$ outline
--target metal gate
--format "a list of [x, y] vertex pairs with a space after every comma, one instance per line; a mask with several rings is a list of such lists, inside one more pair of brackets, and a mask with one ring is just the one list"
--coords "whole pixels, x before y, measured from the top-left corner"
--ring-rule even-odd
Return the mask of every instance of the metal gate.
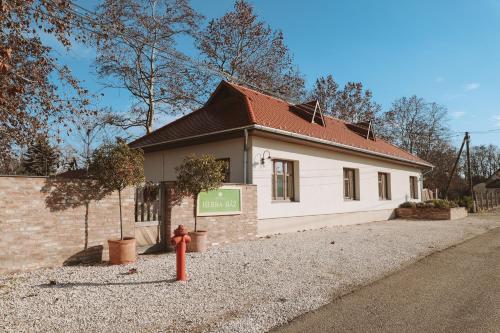
[[135, 197], [135, 236], [137, 244], [137, 250], [139, 254], [159, 252], [168, 250], [168, 244], [167, 233], [165, 230], [165, 212], [166, 198], [165, 183], [147, 183], [136, 188]]

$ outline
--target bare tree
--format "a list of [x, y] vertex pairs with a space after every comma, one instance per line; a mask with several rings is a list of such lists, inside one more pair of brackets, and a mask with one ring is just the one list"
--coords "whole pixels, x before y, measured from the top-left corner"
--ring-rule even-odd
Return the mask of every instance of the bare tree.
[[415, 142], [416, 153], [422, 158], [427, 159], [430, 153], [437, 150], [438, 152], [442, 147], [442, 143], [448, 141], [449, 128], [447, 122], [447, 110], [445, 106], [433, 102], [431, 103], [427, 103], [426, 108], [426, 113], [423, 120], [421, 119], [422, 123], [416, 126], [421, 128], [421, 133], [415, 133], [416, 138]]
[[336, 110], [337, 100], [339, 93], [338, 89], [339, 87], [337, 83], [331, 74], [330, 74], [325, 77], [324, 76], [320, 77], [315, 81], [315, 85], [307, 98], [317, 100], [322, 111], [326, 114], [338, 117]]
[[448, 129], [446, 122], [447, 109], [443, 106], [433, 103], [428, 103], [422, 98], [415, 96], [401, 98], [393, 102], [391, 109], [384, 114], [383, 121], [384, 125], [382, 131], [383, 135], [397, 146], [421, 157], [425, 159], [428, 154], [436, 147], [440, 145], [448, 133]]
[[500, 149], [495, 145], [489, 144], [491, 145], [485, 145], [473, 146], [471, 149], [471, 165], [473, 182], [476, 183], [482, 182], [498, 170], [500, 169]]
[[210, 21], [197, 40], [197, 46], [205, 63], [215, 70], [219, 71], [221, 75], [209, 74], [209, 80], [201, 80], [213, 82], [208, 86], [211, 91], [215, 83], [222, 76], [231, 81], [235, 79], [243, 84], [283, 96], [291, 100], [299, 100], [303, 97], [304, 89], [304, 81], [293, 61], [290, 51], [284, 42], [283, 32], [277, 30], [273, 30], [256, 16], [251, 5], [245, 1], [241, 0], [235, 2], [234, 9], [221, 17]]
[[190, 6], [188, 0], [105, 0], [97, 7], [97, 20], [95, 37], [97, 48], [97, 57], [96, 61], [99, 75], [104, 78], [112, 78], [116, 80], [108, 80], [107, 86], [127, 89], [135, 99], [136, 103], [131, 109], [132, 114], [131, 119], [133, 124], [139, 124], [145, 128], [148, 134], [152, 131], [154, 118], [157, 112], [175, 114], [191, 96], [186, 90], [187, 81], [189, 77], [184, 63], [176, 57], [175, 38], [181, 35], [193, 35], [196, 31], [200, 17]]
[[425, 187], [437, 188], [443, 193], [451, 176], [453, 177], [450, 189], [452, 193], [451, 197], [464, 194], [465, 184], [463, 176], [463, 168], [459, 167], [455, 174], [451, 175], [452, 167], [457, 157], [457, 150], [449, 141], [449, 131], [447, 123], [447, 108], [436, 103], [430, 103], [414, 95], [410, 97], [403, 97], [394, 101], [391, 108], [383, 115], [381, 133], [384, 137], [397, 146], [433, 164], [435, 168], [425, 178]]
[[448, 191], [448, 198], [457, 198], [465, 195], [468, 191], [465, 176], [465, 163], [459, 163], [457, 168], [454, 174], [451, 173], [454, 164], [457, 158], [458, 149], [450, 143], [443, 140], [439, 140], [440, 145], [439, 149], [435, 148], [428, 152], [426, 160], [434, 165], [434, 168], [424, 176], [424, 187], [432, 189], [438, 189], [439, 194], [444, 195], [451, 177], [451, 182]]
[[363, 85], [359, 82], [348, 82], [344, 87], [342, 91], [339, 92], [336, 105], [336, 111], [339, 118], [351, 122], [369, 121], [370, 120], [376, 121], [381, 109], [380, 105], [374, 102], [371, 90], [363, 90]]
[[74, 148], [78, 152], [77, 156], [81, 163], [87, 170], [90, 163], [92, 154], [97, 145], [106, 141], [115, 142], [117, 137], [123, 138], [123, 136], [127, 136], [126, 132], [123, 128], [123, 122], [128, 122], [128, 119], [124, 120], [122, 116], [115, 113], [109, 108], [97, 108], [93, 110], [92, 115], [81, 115], [73, 119], [74, 127], [74, 133], [78, 139], [80, 145]]
[[308, 98], [318, 100], [320, 106], [325, 113], [334, 117], [340, 119], [350, 122], [370, 121], [371, 120], [377, 122], [381, 109], [380, 105], [373, 101], [373, 97], [370, 90], [363, 90], [362, 83], [349, 82], [340, 90], [332, 75], [318, 78]]

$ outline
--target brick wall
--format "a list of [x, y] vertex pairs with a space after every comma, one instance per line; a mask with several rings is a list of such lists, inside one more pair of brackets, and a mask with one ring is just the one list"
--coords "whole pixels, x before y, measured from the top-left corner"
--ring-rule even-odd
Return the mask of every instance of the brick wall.
[[461, 207], [457, 208], [396, 208], [396, 214], [398, 218], [409, 219], [432, 220], [451, 220], [456, 219], [463, 218], [467, 216], [467, 212], [465, 208]]
[[[198, 230], [208, 230], [208, 243], [213, 246], [235, 242], [248, 239], [255, 239], [257, 232], [257, 187], [254, 185], [230, 185], [240, 187], [242, 198], [242, 213], [238, 215], [214, 216], [201, 216], [197, 218]], [[181, 202], [173, 205], [168, 203], [166, 206], [166, 230], [174, 230], [179, 224], [183, 224], [190, 231], [194, 231], [194, 213], [193, 206], [194, 202], [192, 198], [183, 198]], [[172, 183], [168, 183], [166, 187], [168, 202], [172, 203], [172, 199], [175, 195]]]
[[[88, 183], [80, 180], [33, 177], [0, 176], [0, 273], [22, 270], [94, 262], [108, 259], [107, 240], [120, 237], [119, 220], [118, 194], [96, 195]], [[198, 230], [208, 230], [208, 240], [210, 245], [214, 246], [257, 237], [257, 194], [255, 185], [233, 185], [242, 188], [242, 214], [236, 215], [198, 217]], [[173, 184], [169, 183], [165, 186], [167, 201], [165, 215], [164, 240], [169, 248], [171, 233], [179, 224], [183, 224], [190, 230], [194, 230], [193, 202], [192, 198], [184, 198], [178, 203], [172, 204], [171, 200], [174, 196]], [[134, 189], [130, 188], [122, 191], [122, 203], [124, 223], [124, 235], [134, 237], [137, 230], [134, 224]], [[89, 200], [88, 209], [85, 203]], [[87, 238], [87, 249], [84, 248]]]
[[[39, 177], [2, 177], [0, 179], [0, 273], [4, 272], [94, 261], [101, 259], [108, 260], [107, 239], [120, 237], [118, 195], [114, 193], [104, 196], [95, 194], [85, 183], [79, 180], [68, 180]], [[134, 236], [134, 192], [131, 188], [122, 191], [122, 199], [125, 236]], [[85, 245], [86, 215], [88, 224], [87, 250], [84, 250]], [[101, 199], [97, 201], [91, 200], [87, 208], [84, 202], [89, 199]]]

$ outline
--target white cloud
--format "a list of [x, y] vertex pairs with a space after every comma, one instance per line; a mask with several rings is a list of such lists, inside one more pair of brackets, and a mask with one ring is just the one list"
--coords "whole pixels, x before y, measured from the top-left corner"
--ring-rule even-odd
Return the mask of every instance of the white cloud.
[[479, 89], [480, 85], [480, 83], [476, 82], [472, 82], [465, 85], [465, 91], [474, 91]]
[[466, 113], [463, 111], [454, 111], [456, 112], [452, 112], [451, 114], [453, 118], [459, 118], [463, 117]]
[[440, 76], [439, 76], [435, 78], [435, 82], [437, 83], [441, 83], [445, 81], [445, 78]]
[[496, 121], [496, 126], [499, 127], [500, 127], [500, 115], [497, 115], [492, 118]]

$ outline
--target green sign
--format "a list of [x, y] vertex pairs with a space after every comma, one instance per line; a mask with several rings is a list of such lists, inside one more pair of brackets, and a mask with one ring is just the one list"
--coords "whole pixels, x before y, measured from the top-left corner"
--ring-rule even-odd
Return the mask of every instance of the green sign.
[[212, 191], [200, 193], [198, 197], [197, 210], [197, 216], [223, 215], [232, 215], [241, 214], [241, 188], [228, 188], [224, 187]]

